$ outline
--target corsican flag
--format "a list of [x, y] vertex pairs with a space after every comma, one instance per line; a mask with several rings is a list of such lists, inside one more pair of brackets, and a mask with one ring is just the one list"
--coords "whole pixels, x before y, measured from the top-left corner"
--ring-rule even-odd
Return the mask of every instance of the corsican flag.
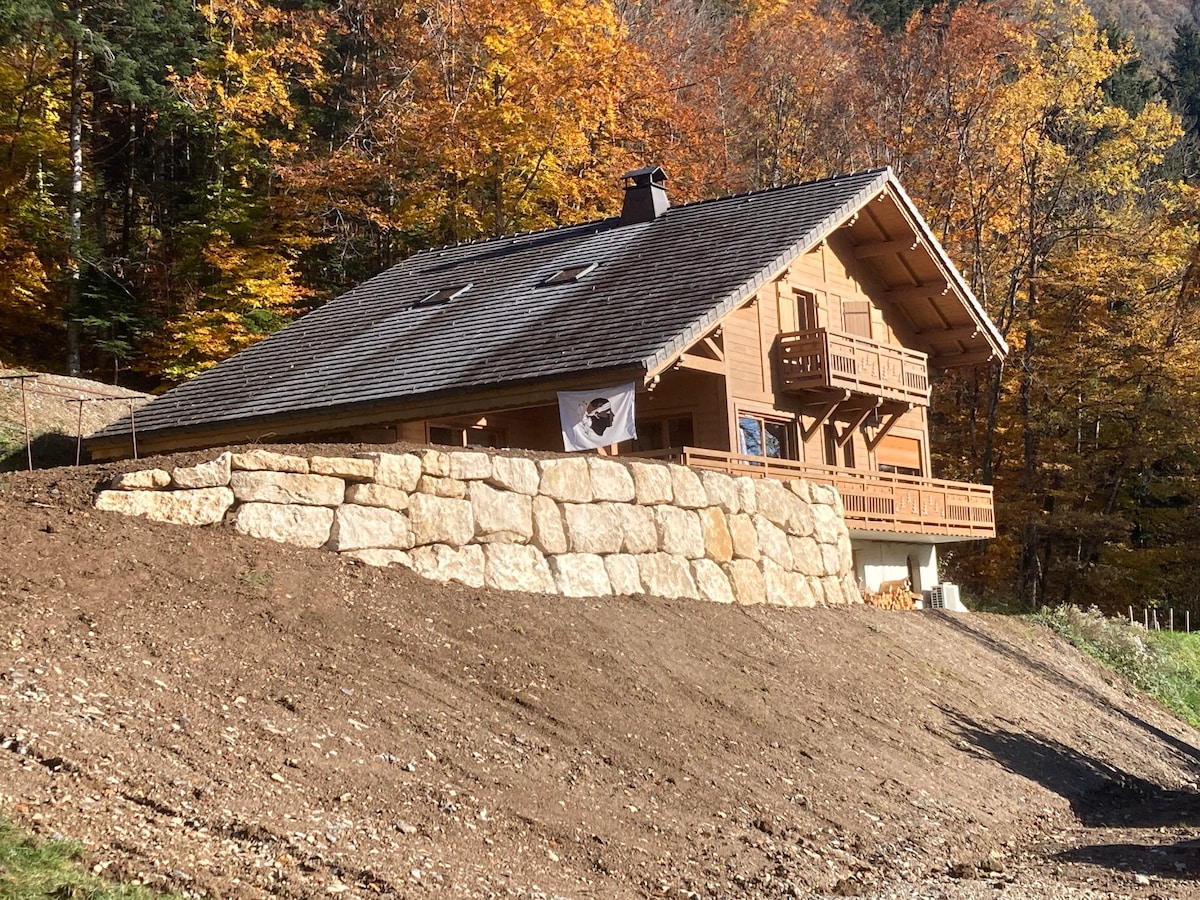
[[635, 438], [635, 383], [629, 383], [609, 388], [584, 391], [557, 392], [561, 427], [565, 451], [577, 451], [601, 448]]

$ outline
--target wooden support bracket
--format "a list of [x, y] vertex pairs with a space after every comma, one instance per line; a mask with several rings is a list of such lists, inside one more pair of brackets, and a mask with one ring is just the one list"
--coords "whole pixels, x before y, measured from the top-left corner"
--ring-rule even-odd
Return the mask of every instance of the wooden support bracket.
[[812, 425], [806, 428], [803, 424], [802, 417], [799, 423], [802, 440], [807, 442], [827, 422], [838, 406], [850, 397], [850, 391], [845, 391], [841, 397], [833, 399], [813, 413], [814, 421]]
[[906, 409], [889, 414], [876, 431], [875, 433], [867, 442], [868, 449], [873, 452], [881, 441], [906, 412], [912, 409], [914, 404], [908, 403]]

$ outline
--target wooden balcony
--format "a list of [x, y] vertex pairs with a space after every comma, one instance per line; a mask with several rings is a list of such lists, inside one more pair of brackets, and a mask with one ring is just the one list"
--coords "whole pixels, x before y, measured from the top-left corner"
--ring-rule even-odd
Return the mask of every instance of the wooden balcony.
[[785, 480], [800, 478], [816, 483], [835, 486], [842, 498], [847, 526], [851, 531], [894, 532], [945, 538], [983, 539], [996, 537], [992, 486], [874, 472], [843, 469], [788, 460], [771, 459], [689, 447], [681, 447], [632, 455], [665, 459], [695, 468], [717, 470], [734, 476], [769, 477]]
[[778, 342], [776, 362], [778, 384], [781, 390], [794, 393], [834, 389], [922, 406], [929, 406], [929, 384], [927, 356], [923, 353], [828, 329], [781, 334]]

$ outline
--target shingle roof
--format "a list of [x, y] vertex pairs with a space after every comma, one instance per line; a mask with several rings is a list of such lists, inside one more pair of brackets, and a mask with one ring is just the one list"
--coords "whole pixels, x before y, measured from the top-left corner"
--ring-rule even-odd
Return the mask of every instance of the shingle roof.
[[[153, 401], [138, 414], [137, 432], [186, 429], [303, 412], [311, 413], [587, 371], [627, 368], [650, 369], [671, 357], [775, 275], [797, 255], [818, 242], [893, 180], [889, 169], [877, 169], [795, 185], [673, 207], [657, 219], [622, 226], [614, 219], [420, 252], [307, 315], [286, 328]], [[540, 286], [563, 267], [597, 263], [596, 268], [576, 283]], [[449, 302], [422, 304], [435, 290], [472, 286]], [[116, 424], [103, 434], [127, 432], [129, 423]]]

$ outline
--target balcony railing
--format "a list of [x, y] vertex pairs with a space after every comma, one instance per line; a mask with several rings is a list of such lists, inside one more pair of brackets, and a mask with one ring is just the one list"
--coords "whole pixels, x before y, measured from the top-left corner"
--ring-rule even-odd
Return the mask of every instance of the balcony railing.
[[930, 403], [927, 356], [923, 353], [827, 329], [780, 334], [777, 352], [777, 376], [782, 391], [797, 392], [833, 388], [926, 406]]
[[842, 498], [847, 526], [852, 530], [908, 533], [978, 539], [996, 537], [992, 486], [847, 469], [688, 447], [633, 454], [639, 456], [664, 459], [700, 469], [712, 469], [736, 476], [769, 477], [785, 480], [803, 478], [811, 482], [835, 486]]

